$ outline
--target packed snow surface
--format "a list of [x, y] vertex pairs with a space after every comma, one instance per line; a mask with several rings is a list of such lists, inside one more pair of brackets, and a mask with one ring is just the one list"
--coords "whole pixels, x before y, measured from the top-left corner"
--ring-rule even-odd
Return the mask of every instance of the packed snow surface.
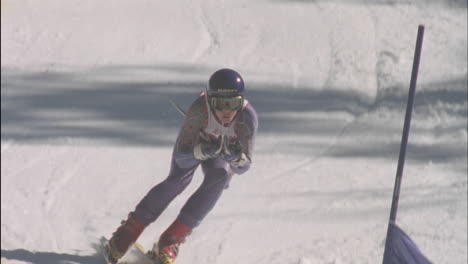
[[[168, 174], [172, 149], [182, 118], [168, 101], [173, 100], [186, 108], [205, 87], [210, 74], [222, 67], [237, 69], [245, 79], [248, 98], [259, 114], [259, 127], [252, 167], [246, 174], [235, 176], [214, 209], [183, 245], [177, 263], [262, 264], [381, 263], [393, 189], [418, 25], [425, 24], [425, 35], [402, 187], [397, 222], [413, 239], [425, 255], [434, 263], [467, 264], [467, 0], [203, 0], [199, 1], [103, 0], [1, 0], [1, 264], [57, 264], [68, 263], [103, 264], [97, 249], [100, 236], [109, 236], [152, 186], [164, 179]], [[174, 201], [158, 220], [145, 230], [138, 242], [148, 248], [176, 217], [182, 205], [199, 185], [203, 177], [200, 169], [187, 190]]]

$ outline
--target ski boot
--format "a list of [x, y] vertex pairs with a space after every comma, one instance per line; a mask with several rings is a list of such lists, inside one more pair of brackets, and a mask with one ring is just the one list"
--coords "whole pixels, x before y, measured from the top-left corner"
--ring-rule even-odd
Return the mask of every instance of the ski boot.
[[111, 263], [117, 263], [120, 258], [122, 258], [130, 247], [137, 239], [144, 230], [145, 226], [135, 218], [133, 213], [130, 213], [127, 220], [122, 221], [120, 226], [113, 234], [111, 238], [108, 243], [107, 248], [108, 258]]
[[171, 224], [171, 225], [161, 236], [158, 242], [154, 244], [153, 250], [151, 254], [151, 258], [155, 260], [156, 263], [165, 264], [174, 264], [175, 261], [178, 254], [180, 245], [185, 242], [186, 237], [190, 235], [192, 231], [191, 229], [178, 220], [177, 220]]

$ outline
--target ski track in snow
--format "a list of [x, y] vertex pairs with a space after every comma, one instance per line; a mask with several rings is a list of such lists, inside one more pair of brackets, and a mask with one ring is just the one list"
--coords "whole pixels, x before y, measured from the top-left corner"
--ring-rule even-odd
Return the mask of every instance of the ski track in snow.
[[202, 39], [199, 43], [192, 58], [193, 62], [199, 61], [203, 57], [211, 53], [219, 46], [219, 42], [218, 37], [214, 29], [210, 24], [208, 17], [204, 10], [204, 3], [197, 3], [198, 21], [199, 19], [201, 27], [204, 33]]
[[302, 169], [308, 166], [310, 166], [321, 158], [326, 156], [328, 154], [333, 151], [333, 149], [337, 146], [348, 127], [354, 123], [355, 118], [353, 121], [346, 123], [338, 134], [332, 141], [329, 146], [320, 151], [321, 152], [305, 159], [298, 164], [293, 167], [287, 169], [276, 174], [270, 177], [270, 182], [267, 184], [272, 184], [279, 180], [284, 180], [285, 177], [291, 178], [295, 171]]
[[51, 173], [50, 177], [47, 182], [44, 191], [45, 199], [42, 204], [44, 209], [46, 213], [49, 213], [54, 203], [56, 202], [58, 193], [63, 190], [64, 186], [68, 185], [71, 179], [76, 176], [77, 170], [84, 164], [80, 161], [86, 157], [81, 156], [77, 156], [77, 151], [68, 151], [63, 153], [60, 158], [62, 158], [64, 154], [69, 157], [73, 160], [73, 164], [71, 167], [67, 166], [65, 172], [62, 164], [58, 164], [53, 167]]

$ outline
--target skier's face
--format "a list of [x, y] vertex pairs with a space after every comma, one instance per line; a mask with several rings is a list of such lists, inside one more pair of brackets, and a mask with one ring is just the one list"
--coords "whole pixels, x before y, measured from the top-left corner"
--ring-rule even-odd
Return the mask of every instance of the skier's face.
[[237, 112], [237, 111], [228, 110], [224, 110], [220, 111], [219, 110], [215, 110], [216, 117], [224, 124], [229, 124], [234, 118]]
[[230, 124], [238, 112], [242, 108], [244, 101], [243, 95], [238, 95], [233, 97], [209, 97], [209, 102], [211, 107], [214, 111], [218, 120], [224, 125]]

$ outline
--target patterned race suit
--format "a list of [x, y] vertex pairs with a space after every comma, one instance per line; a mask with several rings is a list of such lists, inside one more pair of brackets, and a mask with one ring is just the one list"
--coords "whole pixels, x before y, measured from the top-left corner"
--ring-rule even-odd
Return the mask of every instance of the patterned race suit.
[[[245, 99], [243, 108], [237, 113], [233, 120], [228, 126], [224, 126], [219, 123], [208, 105], [207, 95], [203, 92], [193, 103], [188, 110], [174, 147], [169, 175], [165, 180], [153, 187], [137, 206], [135, 212], [135, 217], [142, 222], [145, 226], [155, 221], [175, 197], [183, 191], [190, 183], [196, 169], [201, 164], [204, 175], [204, 179], [201, 185], [188, 200], [181, 210], [178, 219], [191, 229], [196, 228], [217, 202], [223, 191], [228, 185], [233, 174], [242, 174], [250, 168], [258, 122], [257, 115], [253, 107]], [[222, 136], [231, 142], [238, 140], [248, 161], [240, 167], [231, 164], [220, 157], [201, 161], [194, 157], [194, 147], [200, 142], [200, 131], [207, 135], [213, 140], [218, 140]]]

